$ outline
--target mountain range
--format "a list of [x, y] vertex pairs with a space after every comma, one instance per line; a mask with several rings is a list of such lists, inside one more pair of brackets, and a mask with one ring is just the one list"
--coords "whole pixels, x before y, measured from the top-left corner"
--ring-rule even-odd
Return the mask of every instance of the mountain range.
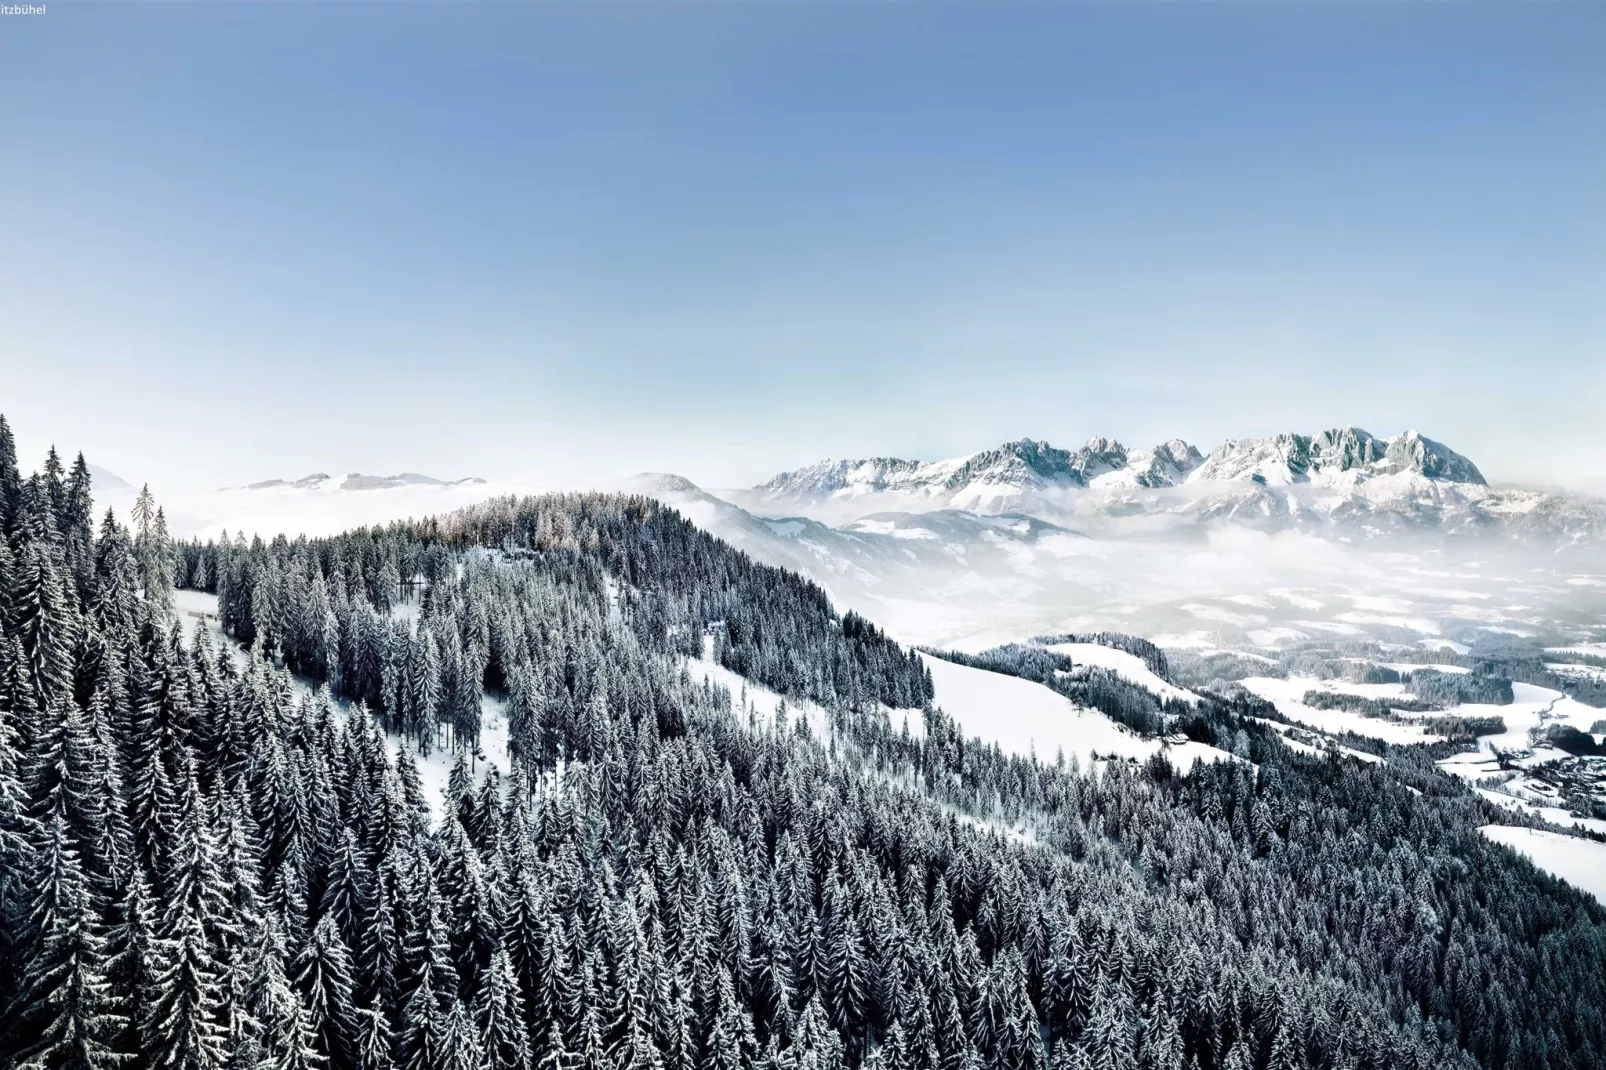
[[1461, 534], [1484, 533], [1567, 544], [1606, 536], [1606, 503], [1588, 497], [1527, 489], [1491, 487], [1474, 462], [1443, 444], [1411, 430], [1384, 439], [1354, 426], [1313, 433], [1228, 440], [1206, 454], [1178, 438], [1144, 450], [1099, 436], [1072, 450], [1025, 438], [960, 458], [932, 462], [885, 457], [824, 461], [778, 475], [752, 488], [724, 493], [730, 501], [762, 515], [800, 514], [839, 525], [887, 511], [918, 512], [954, 508], [980, 514], [1022, 514], [1086, 530], [1140, 533], [1227, 520], [1269, 530], [1288, 529], [1366, 538], [1409, 530]]
[[1477, 628], [1522, 633], [1537, 605], [1577, 599], [1606, 563], [1606, 501], [1576, 494], [1491, 486], [1471, 459], [1413, 430], [1383, 438], [1356, 427], [1224, 442], [1206, 454], [1180, 439], [1137, 450], [1107, 438], [1093, 438], [1074, 450], [1027, 438], [943, 462], [886, 457], [824, 461], [777, 475], [751, 488], [711, 491], [676, 475], [642, 475], [621, 487], [669, 503], [699, 526], [763, 561], [800, 571], [820, 582], [837, 601], [860, 609], [906, 637], [934, 643], [1000, 641], [1056, 630], [1111, 627], [1146, 634], [1226, 631], [1229, 642], [1258, 645], [1319, 634], [1368, 634], [1394, 642]]

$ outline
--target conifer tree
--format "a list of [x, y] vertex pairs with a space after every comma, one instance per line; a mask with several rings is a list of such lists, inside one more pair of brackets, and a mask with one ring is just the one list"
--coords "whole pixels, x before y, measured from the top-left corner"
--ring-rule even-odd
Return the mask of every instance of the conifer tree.
[[224, 940], [236, 938], [234, 922], [225, 915], [227, 894], [220, 884], [212, 835], [203, 815], [204, 807], [192, 770], [180, 785], [174, 847], [162, 883], [169, 912], [159, 925], [154, 987], [145, 1027], [153, 1066], [178, 1070], [210, 1070], [226, 1062], [225, 1038], [219, 1020], [222, 972], [218, 957]]
[[521, 997], [506, 949], [498, 947], [491, 958], [485, 982], [480, 987], [475, 1009], [481, 1047], [488, 1070], [530, 1070], [530, 1054]]
[[389, 1023], [385, 1014], [374, 1008], [358, 1008], [356, 1059], [354, 1063], [356, 1070], [389, 1070], [394, 1065], [393, 1054], [393, 1039]]
[[318, 1040], [318, 1049], [329, 1057], [334, 1066], [352, 1066], [355, 1060], [357, 1009], [355, 1005], [350, 956], [333, 917], [326, 915], [318, 923], [305, 947], [292, 964], [291, 974], [308, 1012], [309, 1026]]
[[43, 709], [52, 699], [71, 693], [73, 670], [72, 652], [77, 641], [79, 622], [73, 593], [63, 576], [59, 540], [45, 494], [36, 478], [27, 484], [23, 499], [7, 616], [26, 656], [26, 664], [34, 686], [34, 708]]
[[79, 868], [64, 813], [58, 811], [50, 817], [48, 839], [44, 849], [43, 886], [33, 921], [38, 941], [27, 973], [28, 981], [15, 1026], [33, 1041], [22, 1048], [19, 1065], [42, 1070], [101, 1070], [119, 1065], [121, 1057], [114, 1048], [123, 1024], [106, 973], [106, 947], [89, 883]]
[[0, 414], [0, 541], [13, 534], [16, 529], [16, 517], [20, 504], [22, 480], [18, 464], [14, 435], [5, 417]]

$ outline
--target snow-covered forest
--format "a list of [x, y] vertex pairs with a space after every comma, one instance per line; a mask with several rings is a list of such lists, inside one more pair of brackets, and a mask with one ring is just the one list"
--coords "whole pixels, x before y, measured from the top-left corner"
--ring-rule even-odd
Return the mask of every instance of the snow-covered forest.
[[[1200, 764], [1184, 777], [1163, 758], [1079, 764], [1006, 753], [964, 733], [937, 707], [925, 662], [794, 574], [758, 564], [649, 499], [599, 494], [503, 499], [441, 517], [333, 536], [176, 543], [148, 494], [129, 517], [96, 516], [83, 457], [24, 476], [0, 419], [0, 1063], [46, 1068], [529, 1070], [981, 1070], [1253, 1070], [1466, 1067], [1577, 1070], [1606, 1066], [1606, 908], [1479, 834], [1493, 807], [1421, 758], [1368, 764], [1289, 750], [1246, 697], [1137, 707], [1112, 673], [1085, 687], [1142, 731], [1164, 726], [1244, 759]], [[721, 666], [778, 694], [832, 711], [817, 732], [782, 706], [735, 716], [730, 696], [686, 669], [708, 647]], [[482, 695], [506, 699], [509, 769], [479, 761]], [[216, 592], [222, 645], [176, 610], [175, 587]], [[446, 753], [455, 763], [438, 812], [424, 797], [418, 761]], [[923, 731], [893, 730], [889, 709], [923, 708]]]

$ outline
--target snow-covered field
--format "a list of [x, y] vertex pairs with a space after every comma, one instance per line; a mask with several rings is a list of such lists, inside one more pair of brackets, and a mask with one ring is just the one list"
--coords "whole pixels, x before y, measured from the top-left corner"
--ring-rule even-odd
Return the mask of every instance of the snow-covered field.
[[[1525, 683], [1513, 683], [1513, 702], [1505, 705], [1465, 703], [1423, 715], [1401, 714], [1406, 720], [1419, 716], [1501, 717], [1506, 727], [1504, 732], [1479, 738], [1478, 752], [1454, 756], [1439, 763], [1448, 771], [1472, 779], [1490, 775], [1489, 762], [1495, 753], [1529, 750], [1529, 730], [1554, 723], [1567, 724], [1586, 732], [1603, 713], [1555, 690]], [[1250, 677], [1241, 681], [1248, 690], [1276, 704], [1279, 712], [1292, 720], [1326, 732], [1348, 731], [1387, 743], [1402, 744], [1437, 741], [1444, 738], [1425, 731], [1421, 725], [1395, 723], [1344, 710], [1312, 708], [1301, 701], [1307, 691], [1317, 690], [1383, 700], [1402, 697], [1407, 693], [1401, 684], [1362, 684], [1295, 676], [1282, 680], [1266, 677]], [[1545, 753], [1535, 756], [1540, 760], [1561, 756]]]
[[1520, 826], [1489, 825], [1480, 830], [1492, 840], [1510, 847], [1529, 858], [1537, 867], [1556, 876], [1606, 903], [1606, 843]]
[[1606, 835], [1606, 819], [1576, 817], [1563, 807], [1536, 802], [1526, 798], [1517, 797], [1505, 790], [1510, 785], [1503, 785], [1500, 790], [1479, 787], [1474, 789], [1481, 797], [1495, 804], [1522, 813], [1534, 816], [1551, 823], [1564, 827], [1570, 826], [1596, 833]]
[[1582, 643], [1561, 647], [1547, 648], [1547, 652], [1561, 654], [1580, 654], [1606, 658], [1606, 643]]
[[960, 723], [966, 735], [997, 743], [1005, 752], [1024, 755], [1034, 752], [1040, 760], [1051, 761], [1062, 752], [1068, 762], [1074, 755], [1084, 770], [1097, 756], [1145, 759], [1163, 749], [1178, 770], [1189, 771], [1197, 761], [1237, 760], [1222, 750], [1192, 742], [1174, 746], [1135, 735], [1097, 711], [1080, 707], [1045, 686], [1016, 677], [957, 664], [921, 654], [931, 672], [935, 691], [935, 704]]
[[[1301, 700], [1308, 690], [1321, 690], [1324, 682], [1312, 677], [1291, 677], [1285, 680], [1267, 677], [1250, 677], [1241, 681], [1244, 687], [1258, 696], [1274, 703], [1281, 714], [1289, 719], [1326, 733], [1350, 732], [1387, 743], [1410, 744], [1438, 741], [1444, 737], [1428, 733], [1421, 725], [1395, 723], [1340, 709], [1320, 709], [1306, 705]], [[1398, 685], [1345, 685], [1346, 690], [1352, 687], [1398, 688]]]

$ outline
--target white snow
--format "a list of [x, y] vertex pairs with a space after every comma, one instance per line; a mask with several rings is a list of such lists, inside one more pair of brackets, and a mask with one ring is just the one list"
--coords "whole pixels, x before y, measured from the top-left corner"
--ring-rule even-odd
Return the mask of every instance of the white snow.
[[1414, 672], [1419, 670], [1428, 669], [1449, 674], [1467, 674], [1471, 671], [1464, 667], [1446, 664], [1423, 664], [1407, 662], [1388, 662], [1382, 663], [1383, 667], [1392, 669], [1403, 674]]
[[1272, 588], [1267, 592], [1298, 608], [1309, 610], [1320, 610], [1325, 605], [1322, 601], [1299, 589], [1298, 588]]
[[1241, 626], [1264, 624], [1268, 620], [1264, 615], [1239, 613], [1233, 612], [1217, 606], [1194, 603], [1180, 605], [1179, 609], [1190, 614], [1198, 619]]
[[1598, 900], [1606, 904], [1606, 843], [1542, 830], [1518, 826], [1489, 825], [1480, 830], [1492, 840], [1512, 848], [1527, 857], [1539, 868], [1594, 896]]
[[1335, 620], [1356, 625], [1377, 624], [1406, 629], [1428, 635], [1437, 635], [1441, 629], [1439, 623], [1428, 618], [1418, 617], [1350, 611], [1336, 615]]
[[1408, 614], [1413, 607], [1413, 603], [1407, 600], [1394, 597], [1376, 596], [1355, 596], [1351, 599], [1354, 609], [1379, 613], [1397, 615]]
[[1508, 730], [1501, 735], [1481, 737], [1479, 743], [1482, 750], [1522, 751], [1529, 748], [1528, 732], [1532, 729], [1553, 723], [1563, 723], [1587, 732], [1592, 722], [1600, 717], [1601, 711], [1584, 705], [1558, 691], [1524, 683], [1513, 683], [1514, 702], [1506, 705], [1462, 704], [1445, 712], [1468, 716], [1500, 716], [1504, 721]]
[[1334, 621], [1300, 620], [1295, 620], [1290, 623], [1303, 628], [1340, 635], [1363, 635], [1363, 630], [1354, 624]]
[[862, 519], [850, 526], [848, 530], [861, 531], [870, 534], [883, 535], [901, 539], [935, 540], [938, 536], [928, 529], [917, 527], [901, 527], [895, 521], [868, 519]]
[[1164, 648], [1173, 649], [1212, 651], [1217, 649], [1216, 641], [1210, 632], [1190, 632], [1188, 633], [1169, 633], [1153, 635], [1151, 641]]
[[1441, 638], [1419, 639], [1417, 643], [1427, 649], [1448, 649], [1458, 655], [1465, 655], [1470, 651], [1470, 647], [1464, 644]]
[[1237, 760], [1222, 750], [1192, 742], [1176, 745], [1137, 736], [1096, 710], [1080, 707], [1045, 686], [1024, 679], [957, 664], [921, 654], [931, 673], [935, 690], [935, 704], [960, 723], [966, 735], [997, 743], [1005, 752], [1022, 755], [1034, 752], [1039, 760], [1052, 761], [1062, 751], [1068, 761], [1074, 755], [1083, 769], [1088, 769], [1096, 754], [1143, 760], [1163, 749], [1178, 771], [1189, 771], [1197, 761]]

